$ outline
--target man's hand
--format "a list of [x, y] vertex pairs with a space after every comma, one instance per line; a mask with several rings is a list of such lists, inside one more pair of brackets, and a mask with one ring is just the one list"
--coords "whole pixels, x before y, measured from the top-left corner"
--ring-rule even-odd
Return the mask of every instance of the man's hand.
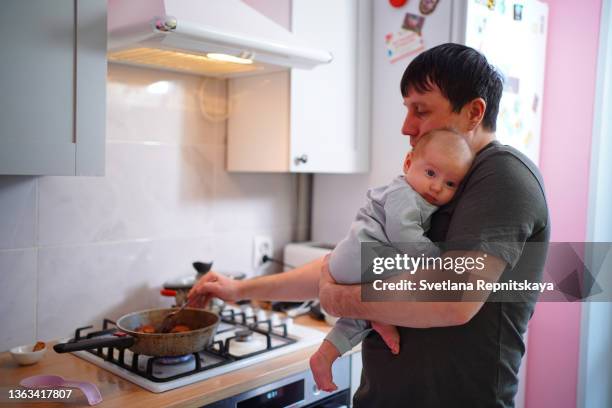
[[192, 307], [204, 308], [213, 297], [217, 297], [225, 301], [232, 301], [239, 300], [240, 296], [240, 282], [212, 271], [210, 271], [203, 276], [192, 288], [188, 294], [188, 305]]

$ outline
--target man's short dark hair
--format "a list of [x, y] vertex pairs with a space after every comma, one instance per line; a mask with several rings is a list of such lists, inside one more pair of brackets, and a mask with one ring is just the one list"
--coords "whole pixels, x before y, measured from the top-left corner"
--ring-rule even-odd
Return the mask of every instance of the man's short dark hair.
[[496, 131], [496, 123], [503, 86], [502, 78], [498, 71], [491, 65], [483, 55], [474, 49], [463, 45], [452, 43], [447, 43], [435, 47], [421, 53], [409, 64], [404, 73], [400, 84], [402, 96], [406, 97], [409, 91], [414, 90], [420, 93], [424, 93], [432, 90], [432, 85], [437, 86], [445, 97], [449, 100], [454, 112], [459, 112], [464, 105], [472, 100], [481, 97], [486, 103], [486, 109], [482, 123], [484, 128], [490, 131]]

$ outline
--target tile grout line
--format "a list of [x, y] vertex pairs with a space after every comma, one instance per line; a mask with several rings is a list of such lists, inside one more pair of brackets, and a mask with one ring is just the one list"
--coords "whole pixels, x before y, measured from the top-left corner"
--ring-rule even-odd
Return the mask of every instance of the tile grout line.
[[36, 271], [36, 291], [35, 318], [35, 337], [34, 341], [38, 341], [39, 337], [39, 326], [38, 322], [39, 318], [39, 296], [40, 292], [39, 288], [40, 284], [40, 270], [39, 266], [40, 264], [39, 257], [40, 259], [39, 246], [40, 226], [39, 222], [40, 216], [40, 198], [39, 183], [40, 177], [37, 177], [35, 187], [36, 191], [35, 200], [36, 211], [35, 222], [35, 247], [36, 261], [35, 265]]

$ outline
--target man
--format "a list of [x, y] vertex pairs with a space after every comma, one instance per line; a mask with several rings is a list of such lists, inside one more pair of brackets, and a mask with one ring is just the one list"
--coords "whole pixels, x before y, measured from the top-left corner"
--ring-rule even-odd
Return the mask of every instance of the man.
[[[232, 299], [302, 300], [319, 296], [323, 307], [333, 315], [384, 322], [398, 326], [400, 333], [400, 355], [392, 355], [378, 335], [370, 334], [363, 342], [363, 369], [361, 385], [355, 396], [354, 406], [360, 407], [512, 407], [517, 387], [517, 375], [524, 348], [522, 337], [535, 306], [535, 295], [524, 295], [519, 302], [484, 302], [480, 300], [468, 302], [361, 302], [361, 285], [337, 285], [331, 277], [323, 258], [289, 272], [240, 282], [231, 281], [215, 274], [206, 275], [191, 292], [202, 302], [211, 296]], [[414, 147], [421, 135], [435, 128], [451, 127], [463, 134], [477, 158], [451, 203], [441, 208], [433, 215], [428, 236], [433, 242], [445, 242], [447, 250], [442, 257], [483, 257], [487, 279], [491, 281], [506, 280], [521, 273], [535, 282], [541, 275], [546, 252], [525, 253], [526, 243], [548, 241], [550, 225], [542, 181], [536, 166], [515, 150], [501, 145], [495, 139], [495, 128], [502, 85], [499, 75], [476, 50], [457, 44], [444, 44], [421, 53], [408, 65], [401, 82], [401, 92], [408, 110], [402, 129]]]

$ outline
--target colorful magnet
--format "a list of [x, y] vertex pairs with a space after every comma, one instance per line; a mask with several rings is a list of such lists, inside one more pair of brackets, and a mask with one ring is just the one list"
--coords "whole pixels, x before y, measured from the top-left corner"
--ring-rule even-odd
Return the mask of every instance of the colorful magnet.
[[420, 0], [419, 7], [419, 11], [424, 15], [428, 15], [432, 13], [435, 9], [439, 1], [440, 0]]
[[537, 113], [538, 108], [539, 104], [539, 98], [537, 94], [534, 94], [532, 105], [532, 111], [535, 113]]
[[493, 11], [495, 9], [496, 1], [494, 0], [487, 0], [487, 6], [489, 10]]
[[420, 35], [421, 33], [425, 18], [421, 16], [410, 13], [406, 13], [402, 26], [406, 30], [412, 31]]
[[517, 21], [521, 21], [522, 19], [523, 4], [514, 4], [514, 8], [513, 6], [514, 12], [514, 20]]
[[509, 76], [505, 78], [503, 90], [506, 92], [509, 92], [514, 94], [518, 94], [519, 92], [519, 85], [520, 81], [518, 77], [515, 77]]
[[390, 5], [396, 8], [400, 8], [402, 7], [406, 4], [408, 0], [389, 0]]
[[394, 63], [400, 60], [420, 52], [425, 49], [422, 37], [416, 33], [412, 31], [402, 29], [397, 32], [385, 35], [385, 42], [387, 54], [390, 63]]

